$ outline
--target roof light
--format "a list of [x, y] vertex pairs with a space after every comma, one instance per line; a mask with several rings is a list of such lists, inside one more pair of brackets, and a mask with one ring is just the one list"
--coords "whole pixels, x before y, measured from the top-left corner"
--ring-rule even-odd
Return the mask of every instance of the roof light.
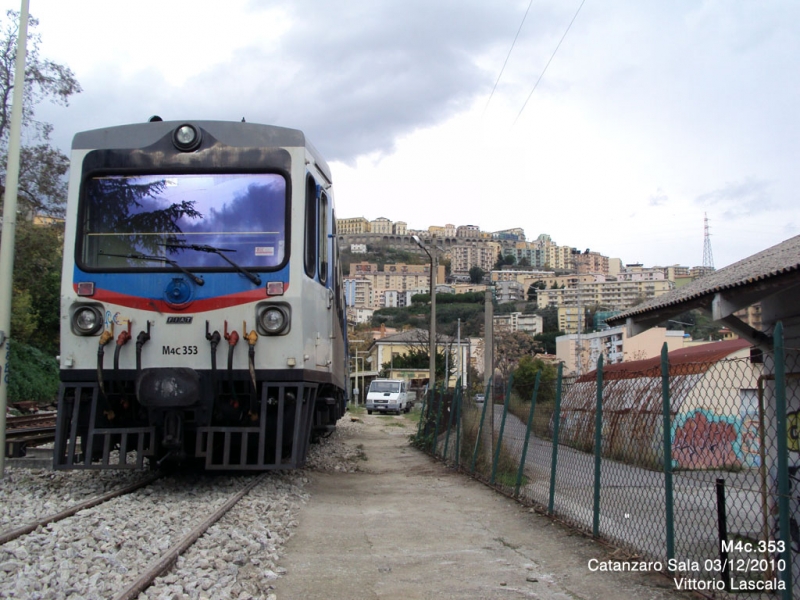
[[199, 129], [190, 124], [183, 124], [176, 129], [173, 135], [173, 143], [179, 150], [187, 152], [195, 150], [200, 144], [202, 140], [202, 136]]

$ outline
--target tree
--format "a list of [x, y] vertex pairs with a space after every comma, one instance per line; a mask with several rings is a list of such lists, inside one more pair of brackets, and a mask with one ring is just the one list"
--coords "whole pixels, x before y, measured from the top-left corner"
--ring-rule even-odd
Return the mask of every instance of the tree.
[[[11, 335], [14, 342], [9, 360], [11, 374], [24, 373], [26, 378], [35, 378], [37, 358], [43, 353], [52, 357], [58, 350], [61, 254], [63, 226], [33, 226], [32, 217], [36, 215], [63, 216], [67, 195], [67, 183], [65, 179], [69, 164], [69, 158], [50, 145], [51, 125], [35, 120], [35, 107], [45, 99], [66, 106], [70, 96], [82, 91], [70, 69], [41, 57], [39, 50], [41, 39], [35, 31], [39, 21], [29, 16], [25, 79], [22, 112], [23, 139], [27, 141], [20, 151], [20, 165], [18, 199], [19, 212], [29, 218], [19, 220], [16, 229]], [[0, 194], [4, 194], [10, 123], [19, 22], [19, 13], [8, 11], [0, 21]], [[11, 386], [8, 394], [13, 401], [30, 399], [34, 392]], [[48, 369], [55, 371], [57, 380], [57, 364], [48, 364]], [[30, 346], [40, 349], [38, 354]]]
[[535, 313], [543, 318], [543, 332], [558, 331], [558, 309], [554, 306], [540, 307]]
[[555, 399], [554, 385], [557, 375], [557, 370], [555, 366], [540, 359], [532, 356], [522, 356], [514, 373], [514, 389], [521, 398], [526, 401], [531, 398], [535, 383], [536, 375], [541, 372], [539, 389], [537, 399], [537, 403], [546, 403]]
[[[22, 124], [27, 138], [32, 142], [21, 149], [21, 157], [19, 199], [20, 211], [29, 214], [63, 215], [66, 198], [66, 183], [63, 178], [69, 163], [68, 158], [49, 144], [52, 125], [34, 120], [34, 108], [45, 99], [66, 106], [71, 95], [81, 92], [81, 88], [70, 69], [46, 59], [41, 58], [39, 48], [41, 40], [35, 29], [38, 25], [38, 19], [29, 16], [25, 82], [22, 115]], [[6, 159], [16, 58], [16, 46], [19, 28], [19, 13], [9, 10], [0, 27], [0, 175], [2, 181], [0, 192], [4, 192]]]
[[565, 335], [563, 331], [552, 331], [544, 333], [536, 334], [533, 338], [541, 344], [545, 353], [550, 354], [556, 354], [556, 338]]
[[539, 345], [530, 334], [522, 332], [496, 332], [494, 337], [495, 341], [495, 366], [500, 371], [503, 381], [507, 381], [510, 374], [516, 367], [519, 360], [524, 356], [533, 354], [539, 349]]
[[518, 266], [523, 267], [530, 267], [531, 265], [530, 259], [527, 257], [523, 257], [518, 261]]
[[528, 301], [537, 301], [537, 290], [546, 290], [546, 283], [541, 280], [537, 280], [530, 285], [526, 293]]
[[482, 282], [485, 275], [485, 271], [481, 267], [476, 265], [470, 268], [469, 272], [470, 282], [474, 284], [479, 284]]
[[451, 274], [452, 268], [452, 263], [450, 258], [443, 257], [438, 260], [440, 265], [445, 267], [445, 276], [447, 277]]
[[504, 264], [505, 264], [504, 257], [503, 252], [502, 254], [502, 249], [498, 249], [498, 253], [496, 261], [494, 267], [495, 270], [501, 270]]
[[13, 278], [15, 291], [12, 312], [12, 336], [23, 343], [32, 345], [49, 354], [57, 354], [59, 341], [60, 279], [63, 225], [36, 226], [26, 220], [17, 224], [16, 235], [15, 264]]
[[[429, 332], [423, 329], [418, 329], [415, 333], [416, 339], [406, 344], [405, 352], [393, 358], [391, 363], [383, 363], [381, 366], [383, 370], [388, 372], [389, 368], [400, 369], [429, 369], [430, 364], [429, 341]], [[440, 351], [439, 347], [444, 345], [443, 341], [437, 334], [436, 364], [435, 368], [437, 378], [444, 379], [446, 365], [450, 376], [455, 370], [455, 357], [450, 349]]]

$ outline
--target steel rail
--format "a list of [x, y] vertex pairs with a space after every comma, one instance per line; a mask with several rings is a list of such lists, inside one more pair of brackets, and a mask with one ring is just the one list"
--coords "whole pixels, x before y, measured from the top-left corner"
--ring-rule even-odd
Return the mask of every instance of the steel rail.
[[62, 511], [48, 516], [15, 529], [0, 534], [0, 545], [32, 532], [40, 526], [44, 526], [48, 524], [62, 520], [80, 511], [103, 503], [116, 497], [128, 494], [140, 488], [150, 484], [161, 477], [161, 474], [155, 474], [141, 481], [123, 488], [115, 490], [80, 503]]
[[267, 474], [261, 474], [231, 498], [221, 507], [163, 554], [159, 559], [150, 564], [145, 572], [127, 588], [114, 598], [114, 600], [132, 600], [151, 585], [155, 579], [170, 568], [177, 561], [178, 557], [199, 539], [205, 532], [210, 527], [215, 523], [257, 485], [263, 481]]

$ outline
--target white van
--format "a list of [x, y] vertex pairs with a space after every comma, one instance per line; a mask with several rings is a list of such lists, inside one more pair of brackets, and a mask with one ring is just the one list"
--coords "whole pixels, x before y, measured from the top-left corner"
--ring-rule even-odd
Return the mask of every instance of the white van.
[[398, 415], [402, 412], [408, 413], [412, 405], [412, 401], [408, 397], [407, 386], [406, 382], [402, 380], [386, 379], [375, 379], [371, 383], [367, 393], [366, 406], [368, 414], [372, 414], [373, 411], [386, 412], [395, 411]]

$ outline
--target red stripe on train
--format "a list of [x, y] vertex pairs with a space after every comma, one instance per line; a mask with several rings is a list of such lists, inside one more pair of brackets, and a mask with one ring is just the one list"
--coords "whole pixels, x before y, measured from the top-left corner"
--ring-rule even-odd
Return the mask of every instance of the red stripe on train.
[[[250, 291], [211, 298], [195, 300], [179, 307], [171, 306], [161, 299], [153, 299], [134, 296], [97, 288], [91, 298], [96, 301], [109, 303], [130, 308], [161, 313], [167, 313], [204, 312], [237, 306], [269, 298], [264, 288], [260, 288]], [[73, 289], [77, 292], [77, 285], [73, 284]], [[288, 284], [284, 284], [284, 288], [288, 290]]]

